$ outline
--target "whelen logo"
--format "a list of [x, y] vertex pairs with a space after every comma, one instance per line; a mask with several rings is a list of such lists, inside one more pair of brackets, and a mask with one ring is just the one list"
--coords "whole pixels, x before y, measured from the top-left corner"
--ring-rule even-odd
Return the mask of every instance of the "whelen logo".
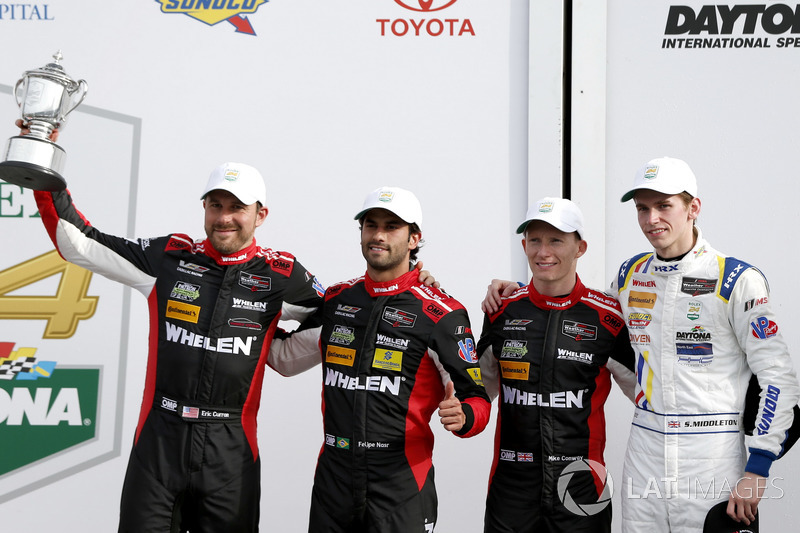
[[[392, 19], [385, 18], [376, 20], [380, 27], [381, 36], [393, 35], [397, 37], [427, 35], [433, 37], [445, 36], [458, 37], [465, 35], [475, 36], [475, 32], [470, 19], [446, 18], [398, 18]], [[414, 12], [425, 14], [441, 11], [452, 6], [458, 0], [394, 0], [397, 5]]]

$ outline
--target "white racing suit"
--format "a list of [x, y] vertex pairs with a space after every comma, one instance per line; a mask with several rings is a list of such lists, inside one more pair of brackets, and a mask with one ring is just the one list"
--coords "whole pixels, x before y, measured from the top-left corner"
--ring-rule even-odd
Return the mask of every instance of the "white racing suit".
[[[771, 463], [781, 455], [800, 392], [790, 356], [770, 305], [767, 281], [757, 268], [714, 250], [698, 231], [696, 246], [679, 261], [661, 261], [654, 252], [641, 254], [624, 262], [611, 286], [618, 294], [636, 354], [636, 406], [623, 470], [622, 495], [623, 532], [701, 532], [707, 511], [718, 501], [726, 501], [745, 471], [768, 477]], [[746, 454], [743, 421], [746, 391], [752, 374], [756, 375], [762, 390], [752, 438], [748, 437]]]

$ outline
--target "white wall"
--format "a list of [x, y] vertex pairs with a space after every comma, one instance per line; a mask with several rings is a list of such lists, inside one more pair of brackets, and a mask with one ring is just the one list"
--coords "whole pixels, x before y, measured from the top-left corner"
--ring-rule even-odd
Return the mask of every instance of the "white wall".
[[[326, 284], [360, 275], [365, 269], [358, 247], [357, 224], [352, 219], [367, 192], [383, 184], [397, 184], [418, 192], [423, 205], [426, 246], [420, 254], [425, 264], [468, 309], [478, 331], [482, 321], [478, 306], [490, 277], [509, 277], [510, 241], [493, 237], [509, 234], [509, 49], [510, 2], [462, 0], [437, 14], [412, 12], [389, 0], [338, 2], [271, 0], [248, 17], [258, 36], [239, 34], [228, 21], [211, 26], [184, 15], [162, 13], [158, 2], [116, 2], [55, 0], [47, 4], [50, 21], [0, 19], [0, 84], [12, 87], [23, 71], [43, 66], [57, 49], [63, 50], [65, 71], [90, 83], [86, 106], [141, 119], [141, 145], [137, 162], [107, 157], [105, 146], [120, 138], [79, 108], [71, 117], [58, 143], [67, 151], [66, 176], [77, 205], [98, 228], [143, 237], [178, 231], [203, 236], [199, 194], [211, 169], [224, 160], [241, 160], [260, 168], [268, 181], [270, 217], [256, 236], [262, 245], [293, 252]], [[119, 496], [144, 384], [147, 325], [145, 300], [137, 292], [131, 295], [120, 456], [40, 487], [5, 496], [3, 531], [107, 531], [116, 528]], [[322, 442], [319, 373], [315, 371], [288, 380], [271, 373], [265, 379], [259, 431], [263, 470], [262, 531], [304, 531], [315, 462]], [[437, 431], [435, 459], [440, 500], [440, 529], [472, 528], [481, 523], [494, 429], [469, 441]], [[2, 248], [16, 251], [0, 257], [0, 271], [49, 248], [39, 221], [0, 219]], [[458, 19], [452, 37], [447, 24], [442, 36], [381, 34], [379, 19], [432, 20]], [[46, 351], [39, 321], [32, 321], [23, 339], [14, 320], [0, 320], [0, 339]], [[134, 162], [138, 184], [133, 231], [127, 232], [123, 206], [128, 206], [127, 183]], [[0, 93], [6, 137], [14, 135], [15, 104], [8, 93]], [[95, 336], [79, 345], [64, 340], [60, 346], [117, 356]], [[49, 358], [65, 365], [68, 355], [53, 340]], [[108, 300], [96, 276], [89, 292]], [[101, 314], [79, 324], [78, 332], [90, 330]], [[467, 18], [475, 34], [457, 35]], [[130, 151], [131, 126], [126, 127], [125, 150]], [[4, 490], [15, 472], [0, 478]], [[102, 307], [113, 316], [118, 306]], [[116, 391], [116, 380], [103, 385]]]
[[[668, 12], [671, 5], [688, 5], [696, 11], [709, 2], [643, 2], [635, 0], [608, 0], [608, 51], [606, 127], [606, 233], [613, 237], [606, 240], [606, 267], [608, 281], [623, 260], [650, 247], [637, 226], [633, 205], [618, 202], [632, 180], [636, 169], [652, 158], [668, 155], [686, 160], [698, 178], [702, 210], [698, 223], [713, 247], [759, 267], [768, 278], [772, 292], [770, 299], [780, 319], [779, 327], [788, 342], [796, 368], [800, 367], [800, 335], [794, 326], [800, 319], [800, 288], [795, 280], [791, 220], [797, 188], [794, 182], [798, 134], [793, 122], [799, 110], [796, 95], [799, 74], [797, 66], [799, 48], [778, 48], [778, 37], [793, 37], [797, 34], [767, 35], [757, 22], [754, 37], [768, 37], [772, 48], [662, 49]], [[762, 532], [792, 528], [799, 515], [794, 501], [800, 490], [795, 474], [800, 466], [800, 454], [794, 451], [774, 465], [771, 472], [782, 491], [770, 489], [760, 507]], [[740, 19], [730, 36], [702, 33], [693, 37], [743, 38], [744, 24]], [[610, 449], [607, 459], [613, 465], [621, 455]], [[624, 431], [621, 424], [612, 426], [611, 431]], [[721, 5], [734, 6], [743, 2], [725, 2]]]
[[[211, 26], [185, 15], [162, 13], [160, 2], [116, 2], [55, 0], [46, 4], [49, 20], [15, 20], [1, 10], [0, 121], [13, 136], [14, 103], [8, 91], [24, 70], [40, 67], [60, 48], [67, 72], [91, 84], [85, 107], [73, 113], [59, 143], [67, 150], [67, 178], [78, 205], [98, 228], [130, 236], [150, 236], [178, 230], [202, 237], [199, 192], [210, 170], [224, 160], [241, 160], [261, 168], [268, 182], [270, 216], [257, 236], [261, 244], [294, 252], [326, 285], [363, 273], [353, 216], [367, 191], [386, 183], [416, 190], [424, 205], [426, 246], [420, 257], [469, 310], [476, 332], [481, 328], [479, 304], [490, 277], [520, 279], [529, 276], [513, 230], [528, 200], [560, 192], [560, 72], [560, 2], [505, 0], [460, 0], [437, 15], [410, 12], [391, 0], [337, 2], [270, 0], [248, 16], [257, 36], [238, 34], [227, 21]], [[767, 274], [790, 348], [797, 349], [798, 288], [793, 282], [785, 234], [791, 201], [797, 49], [725, 50], [662, 50], [667, 1], [608, 0], [576, 3], [573, 105], [573, 196], [591, 221], [590, 250], [578, 270], [589, 286], [605, 287], [620, 261], [648, 245], [634, 224], [632, 208], [617, 202], [638, 165], [652, 157], [668, 154], [688, 160], [700, 179], [703, 231], [718, 248], [757, 264]], [[115, 528], [121, 484], [142, 394], [147, 323], [145, 301], [94, 277], [89, 293], [101, 296], [97, 315], [81, 322], [73, 339], [42, 340], [42, 321], [0, 320], [0, 341], [39, 348], [39, 354], [63, 364], [103, 365], [106, 376], [101, 438], [76, 450], [82, 456], [53, 479], [26, 486], [24, 476], [57, 464], [49, 461], [0, 477], [0, 509], [4, 510], [4, 531], [107, 531]], [[313, 371], [289, 380], [270, 372], [265, 380], [259, 431], [263, 470], [262, 531], [305, 531], [314, 463], [322, 441], [318, 374]], [[495, 421], [484, 434], [464, 442], [438, 430], [435, 456], [440, 502], [439, 531], [480, 531]], [[0, 272], [50, 249], [38, 220], [0, 217]], [[615, 388], [608, 404], [609, 441], [606, 454], [612, 476], [619, 480], [631, 409]], [[456, 35], [394, 35], [377, 21], [438, 19], [457, 19]], [[786, 526], [798, 517], [787, 498], [763, 502], [762, 528]], [[776, 476], [795, 471], [800, 460], [791, 455], [774, 467]], [[476, 35], [457, 35], [463, 21], [469, 20]], [[13, 201], [31, 209], [30, 192]], [[797, 482], [785, 479], [786, 493], [798, 493]], [[0, 197], [0, 212], [16, 209]], [[71, 460], [72, 450], [58, 457], [59, 464]], [[36, 287], [43, 294], [52, 293], [52, 284]]]

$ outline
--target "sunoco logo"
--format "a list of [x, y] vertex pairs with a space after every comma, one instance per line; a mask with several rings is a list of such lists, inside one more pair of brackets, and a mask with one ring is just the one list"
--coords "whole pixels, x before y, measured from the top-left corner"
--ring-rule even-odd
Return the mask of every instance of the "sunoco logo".
[[[773, 4], [767, 5], [762, 3], [741, 5], [704, 5], [697, 9], [684, 5], [670, 6], [664, 32], [666, 37], [662, 40], [662, 48], [705, 48], [800, 48], [800, 38], [796, 34], [800, 33], [800, 5]], [[786, 37], [775, 37], [783, 34], [791, 34]], [[671, 37], [684, 34], [688, 37]]]
[[437, 13], [432, 18], [424, 15], [428, 13], [443, 11], [455, 4], [457, 0], [393, 0], [396, 4], [406, 9], [421, 14], [407, 18], [389, 18], [375, 19], [380, 26], [380, 36], [388, 36], [392, 35], [397, 37], [414, 36], [418, 37], [424, 35], [435, 37], [445, 36], [458, 37], [466, 35], [475, 36], [475, 32], [470, 18], [462, 19], [451, 17], [443, 17]]
[[269, 0], [157, 0], [161, 5], [161, 13], [186, 15], [212, 26], [226, 20], [236, 28], [236, 32], [256, 36], [255, 32], [246, 15], [255, 13], [258, 8]]

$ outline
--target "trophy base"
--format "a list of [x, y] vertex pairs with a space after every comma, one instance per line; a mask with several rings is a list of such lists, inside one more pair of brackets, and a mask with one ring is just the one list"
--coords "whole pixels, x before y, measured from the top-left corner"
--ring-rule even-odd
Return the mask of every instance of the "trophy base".
[[66, 182], [64, 178], [50, 169], [27, 163], [5, 161], [7, 162], [0, 162], [0, 179], [5, 181], [22, 187], [40, 191], [58, 191], [66, 189]]
[[0, 179], [27, 188], [43, 191], [58, 191], [66, 188], [66, 181], [60, 174], [65, 158], [65, 153], [63, 149], [54, 143], [44, 140], [28, 136], [18, 136], [10, 139], [7, 144], [4, 161], [0, 162]]

